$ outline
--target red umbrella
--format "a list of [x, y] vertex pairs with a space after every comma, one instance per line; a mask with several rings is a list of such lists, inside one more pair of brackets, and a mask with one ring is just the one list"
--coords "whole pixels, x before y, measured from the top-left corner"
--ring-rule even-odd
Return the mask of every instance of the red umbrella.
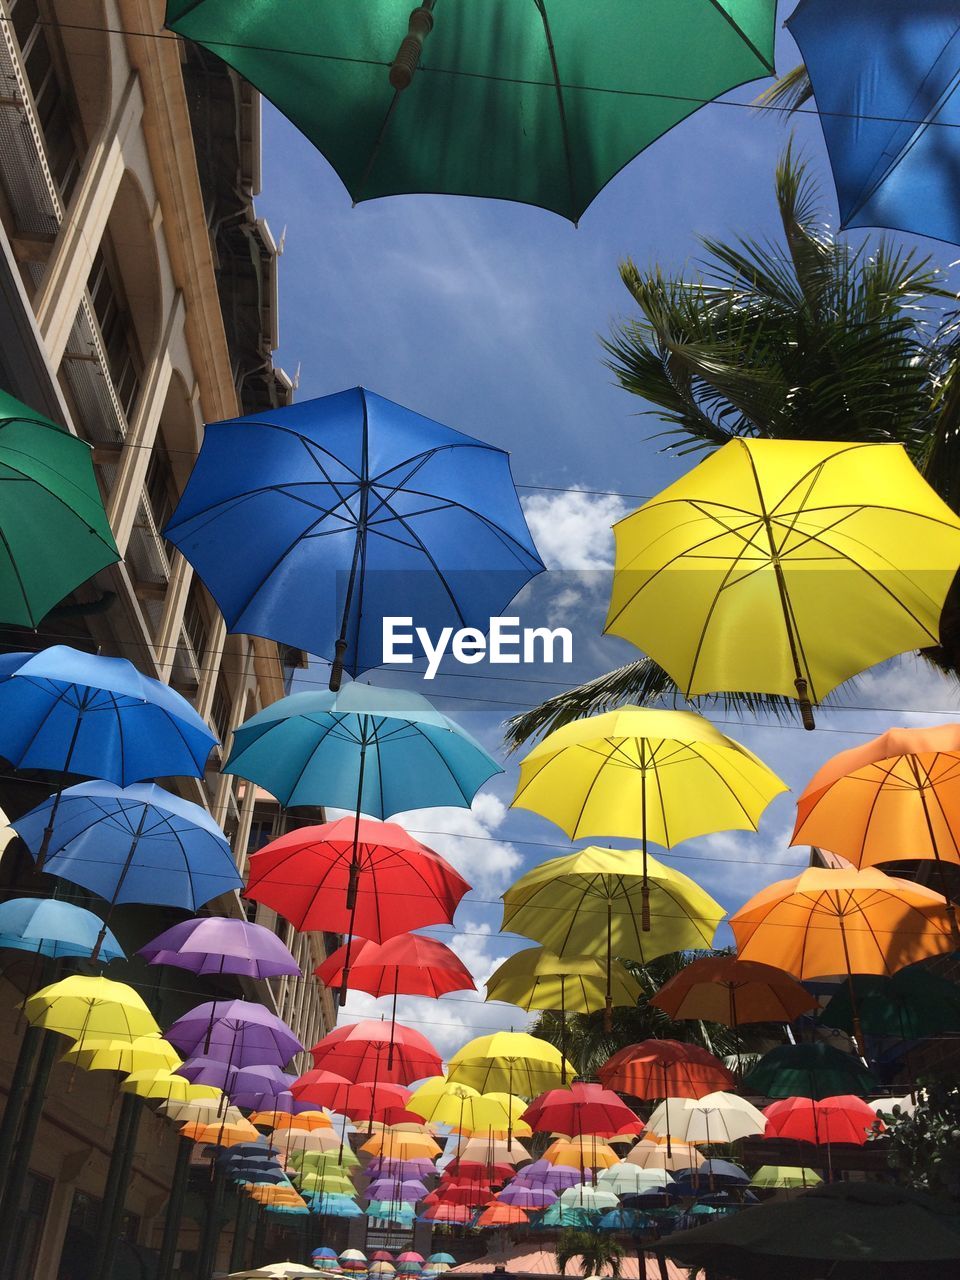
[[466, 1225], [471, 1221], [472, 1212], [468, 1207], [456, 1204], [438, 1203], [430, 1206], [422, 1216], [424, 1220], [451, 1225]]
[[402, 1106], [410, 1095], [410, 1091], [399, 1084], [384, 1082], [372, 1083], [357, 1083], [329, 1070], [313, 1069], [302, 1074], [289, 1088], [296, 1101], [307, 1101], [330, 1109], [354, 1119], [361, 1116], [366, 1119], [379, 1108], [390, 1106]]
[[498, 1182], [505, 1181], [513, 1177], [516, 1171], [512, 1165], [454, 1159], [445, 1167], [445, 1174], [454, 1177], [468, 1179], [474, 1177], [486, 1177], [492, 1182]]
[[481, 1228], [486, 1227], [514, 1225], [529, 1222], [529, 1216], [527, 1212], [518, 1207], [495, 1201], [485, 1209], [478, 1219], [476, 1225]]
[[402, 1106], [394, 1104], [379, 1108], [375, 1108], [373, 1115], [373, 1120], [387, 1126], [394, 1126], [404, 1124], [410, 1124], [423, 1125], [424, 1121], [422, 1117]]
[[559, 1133], [573, 1137], [584, 1135], [609, 1137], [628, 1132], [639, 1133], [644, 1127], [643, 1121], [613, 1092], [597, 1084], [574, 1082], [569, 1088], [549, 1091], [533, 1101], [523, 1114], [522, 1119], [535, 1130]]
[[[613, 1055], [597, 1073], [602, 1084], [608, 1088], [642, 1099], [679, 1097], [700, 1098], [711, 1092], [725, 1091], [734, 1084], [734, 1076], [715, 1056], [698, 1046], [667, 1039], [661, 1040], [650, 1039], [623, 1048]], [[667, 1156], [671, 1154], [670, 1136], [668, 1131]]]
[[436, 1191], [437, 1199], [436, 1203], [476, 1207], [488, 1203], [494, 1193], [489, 1183], [483, 1183], [475, 1181], [459, 1182], [449, 1183], [441, 1182]]
[[423, 925], [451, 922], [458, 903], [470, 887], [446, 860], [418, 842], [397, 824], [347, 817], [323, 825], [293, 830], [250, 857], [246, 897], [271, 907], [301, 931], [330, 931], [349, 935], [341, 976], [341, 1005], [345, 999], [351, 965], [352, 938], [357, 935], [378, 942]]
[[371, 1255], [370, 1261], [372, 1262], [383, 1261], [392, 1263], [394, 1260], [394, 1255], [390, 1252], [386, 1250], [379, 1250]]
[[768, 1118], [764, 1138], [781, 1138], [818, 1144], [845, 1143], [863, 1145], [872, 1131], [878, 1131], [884, 1128], [875, 1111], [863, 1100], [853, 1095], [839, 1095], [818, 1100], [801, 1097], [790, 1097], [773, 1102], [762, 1113]]
[[405, 1084], [442, 1073], [442, 1060], [434, 1047], [423, 1035], [401, 1024], [363, 1020], [356, 1023], [337, 1027], [310, 1049], [316, 1069], [333, 1069], [353, 1080]]

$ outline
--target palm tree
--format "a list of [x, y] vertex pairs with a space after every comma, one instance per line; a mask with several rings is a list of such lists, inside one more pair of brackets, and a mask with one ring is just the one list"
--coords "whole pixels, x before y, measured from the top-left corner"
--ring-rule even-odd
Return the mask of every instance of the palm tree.
[[626, 1250], [608, 1234], [597, 1231], [564, 1230], [558, 1238], [555, 1253], [560, 1274], [565, 1276], [567, 1265], [576, 1258], [580, 1258], [580, 1272], [584, 1276], [602, 1275], [607, 1268], [614, 1280], [619, 1280]]
[[[779, 241], [703, 239], [704, 260], [693, 278], [668, 274], [658, 267], [643, 272], [628, 258], [619, 272], [639, 311], [620, 321], [604, 344], [608, 365], [624, 389], [642, 398], [662, 423], [664, 448], [679, 455], [712, 450], [739, 436], [900, 442], [953, 510], [960, 510], [960, 326], [943, 273], [924, 258], [884, 237], [856, 245], [834, 235], [825, 225], [813, 181], [788, 147], [776, 169], [776, 194], [782, 230]], [[667, 674], [649, 658], [641, 658], [547, 701], [508, 722], [508, 742], [514, 748], [531, 736], [626, 701], [648, 703], [681, 696]], [[960, 606], [948, 600], [941, 647], [924, 654], [955, 676], [960, 668]], [[796, 704], [784, 698], [731, 694], [728, 704], [785, 717], [796, 714]]]

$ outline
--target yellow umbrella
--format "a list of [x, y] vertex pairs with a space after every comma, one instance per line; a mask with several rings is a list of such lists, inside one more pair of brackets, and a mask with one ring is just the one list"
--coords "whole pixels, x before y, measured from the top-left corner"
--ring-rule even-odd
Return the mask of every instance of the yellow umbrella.
[[448, 1061], [448, 1080], [468, 1084], [482, 1092], [501, 1091], [511, 1095], [515, 1093], [531, 1098], [562, 1083], [565, 1073], [575, 1075], [574, 1069], [563, 1057], [557, 1048], [545, 1041], [522, 1032], [498, 1031], [472, 1040], [458, 1050]]
[[[123, 1092], [133, 1093], [142, 1098], [182, 1104], [187, 1103], [211, 1102], [214, 1116], [222, 1103], [222, 1091], [212, 1086], [192, 1084], [183, 1077], [162, 1069], [152, 1068], [131, 1073], [122, 1081], [120, 1087]], [[190, 1120], [207, 1118], [205, 1114], [199, 1115], [190, 1114], [171, 1118]]]
[[503, 927], [535, 939], [560, 955], [599, 955], [605, 958], [607, 981], [605, 1006], [608, 1027], [613, 1005], [613, 957], [620, 956], [645, 963], [656, 956], [676, 951], [710, 948], [724, 909], [688, 877], [648, 857], [646, 872], [636, 852], [590, 847], [537, 865], [504, 893]]
[[86, 1070], [108, 1070], [128, 1073], [159, 1069], [173, 1072], [183, 1062], [176, 1049], [158, 1034], [139, 1036], [135, 1040], [89, 1038], [75, 1045], [63, 1055], [62, 1062], [77, 1065]]
[[[605, 1003], [606, 981], [605, 965], [598, 957], [589, 955], [561, 957], [541, 946], [516, 951], [489, 976], [486, 985], [486, 1000], [515, 1004], [527, 1011], [546, 1009], [589, 1014], [602, 1009]], [[614, 960], [611, 967], [611, 993], [614, 1007], [634, 1007], [642, 997], [642, 988], [624, 966]]]
[[75, 1049], [88, 1038], [134, 1041], [140, 1036], [158, 1033], [159, 1027], [139, 994], [130, 986], [107, 978], [72, 975], [34, 993], [22, 1005], [26, 1019], [30, 1024], [68, 1036], [76, 1042]]
[[446, 1125], [463, 1134], [477, 1134], [506, 1133], [513, 1121], [514, 1132], [521, 1132], [515, 1128], [527, 1106], [522, 1099], [494, 1093], [483, 1094], [469, 1086], [441, 1077], [436, 1077], [419, 1086], [411, 1095], [406, 1104], [407, 1108], [432, 1123]]
[[396, 1160], [432, 1159], [441, 1153], [441, 1147], [427, 1134], [389, 1131], [372, 1135], [359, 1149], [372, 1155]]
[[561, 1165], [584, 1169], [595, 1169], [612, 1167], [620, 1162], [620, 1158], [610, 1145], [595, 1137], [585, 1135], [573, 1138], [561, 1138], [552, 1143], [543, 1153], [543, 1158], [555, 1165]]
[[684, 695], [732, 691], [779, 694], [799, 700], [806, 728], [813, 728], [811, 705], [852, 675], [895, 654], [939, 642], [939, 616], [960, 559], [960, 521], [917, 472], [901, 445], [738, 439], [727, 444], [615, 526], [617, 560], [606, 630], [631, 640], [668, 671]]

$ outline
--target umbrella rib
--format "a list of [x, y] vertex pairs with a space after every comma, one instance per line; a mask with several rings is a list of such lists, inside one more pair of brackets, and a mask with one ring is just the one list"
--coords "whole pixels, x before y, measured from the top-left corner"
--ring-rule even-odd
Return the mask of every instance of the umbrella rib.
[[580, 825], [583, 820], [586, 809], [595, 788], [598, 784], [604, 769], [619, 749], [619, 744], [613, 743], [609, 754], [603, 758], [586, 790], [571, 833], [571, 839], [579, 839]]

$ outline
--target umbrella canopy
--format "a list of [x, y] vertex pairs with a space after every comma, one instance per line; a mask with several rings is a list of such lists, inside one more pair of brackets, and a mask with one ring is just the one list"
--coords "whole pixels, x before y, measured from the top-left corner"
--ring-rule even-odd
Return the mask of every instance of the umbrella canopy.
[[363, 1216], [363, 1212], [352, 1196], [333, 1192], [311, 1193], [307, 1198], [312, 1212], [321, 1216], [330, 1216], [346, 1218], [359, 1218]]
[[[297, 693], [275, 702], [234, 730], [232, 752], [222, 772], [236, 774], [265, 788], [285, 807], [327, 805], [383, 818], [399, 812], [434, 806], [469, 807], [478, 788], [502, 769], [480, 745], [418, 693], [354, 683], [335, 694], [329, 691]], [[405, 930], [419, 927], [412, 918], [403, 916]], [[380, 936], [366, 929], [363, 935], [380, 941]]]
[[0, 655], [0, 755], [17, 769], [43, 769], [104, 779], [121, 786], [159, 776], [201, 776], [216, 738], [192, 706], [170, 686], [142, 674], [126, 659], [94, 656], [63, 645], [53, 645], [37, 653], [9, 653]]
[[[0, 948], [18, 949], [57, 959], [90, 957], [94, 953], [104, 922], [92, 912], [63, 901], [33, 898], [14, 898], [0, 904]], [[126, 958], [113, 933], [107, 929], [99, 946], [99, 960], [105, 962]]]
[[106, 515], [93, 467], [91, 446], [4, 391], [0, 392], [0, 491], [5, 496], [0, 506], [0, 622], [35, 629], [50, 609], [94, 574], [121, 559]]
[[510, 1206], [517, 1207], [525, 1211], [536, 1211], [546, 1208], [556, 1200], [559, 1192], [541, 1184], [529, 1185], [514, 1182], [507, 1185], [500, 1193], [498, 1198], [500, 1202]]
[[592, 1229], [594, 1223], [595, 1215], [585, 1208], [578, 1205], [566, 1205], [558, 1202], [549, 1207], [539, 1220], [538, 1226], [545, 1228], [558, 1227], [582, 1230]]
[[[300, 931], [330, 931], [356, 933], [379, 942], [413, 927], [450, 922], [460, 901], [470, 887], [446, 860], [418, 842], [397, 824], [349, 817], [319, 826], [294, 829], [250, 857], [246, 896], [279, 912]], [[340, 965], [340, 984], [345, 986], [356, 948], [352, 944], [344, 950]]]
[[554, 1141], [543, 1153], [543, 1158], [553, 1165], [563, 1165], [580, 1170], [609, 1168], [619, 1164], [619, 1157], [612, 1147], [603, 1141], [591, 1136], [583, 1136], [571, 1139], [562, 1138]]
[[331, 1131], [333, 1126], [332, 1118], [323, 1111], [307, 1108], [293, 1113], [270, 1111], [258, 1112], [250, 1117], [252, 1123], [264, 1125], [272, 1129], [275, 1137], [291, 1132]]
[[731, 691], [776, 694], [799, 700], [806, 727], [813, 727], [812, 705], [853, 674], [896, 653], [938, 643], [940, 614], [960, 556], [960, 521], [919, 474], [901, 445], [739, 438], [729, 442], [616, 526], [615, 578], [605, 630], [631, 640], [667, 670], [685, 696]]
[[718, 1059], [699, 1046], [666, 1039], [643, 1041], [620, 1049], [598, 1071], [599, 1080], [608, 1088], [642, 1099], [678, 1097], [700, 1098], [713, 1092], [725, 1090], [734, 1083], [734, 1078]]
[[475, 1225], [480, 1228], [500, 1227], [518, 1225], [529, 1221], [529, 1214], [521, 1207], [497, 1200], [496, 1202], [489, 1205], [480, 1215]]
[[220, 1091], [199, 1086], [189, 1086], [198, 1093], [203, 1092], [208, 1097], [189, 1100], [179, 1100], [169, 1099], [160, 1103], [159, 1112], [172, 1121], [184, 1123], [190, 1120], [207, 1120], [224, 1118], [231, 1122], [242, 1119], [242, 1113], [236, 1108], [228, 1105], [224, 1107]]
[[[422, 1220], [436, 1223], [452, 1225], [464, 1225], [469, 1224], [474, 1214], [470, 1207], [461, 1205], [446, 1203], [439, 1203], [429, 1207], [422, 1216]], [[410, 1271], [411, 1264], [398, 1263], [398, 1272]], [[419, 1270], [419, 1266], [412, 1269]]]
[[882, 1131], [884, 1126], [874, 1109], [860, 1098], [852, 1095], [823, 1098], [819, 1100], [805, 1097], [790, 1097], [781, 1099], [769, 1105], [764, 1112], [767, 1121], [766, 1136], [820, 1144], [833, 1143], [848, 1143], [863, 1145], [872, 1133]]
[[642, 1137], [626, 1155], [625, 1162], [648, 1171], [672, 1171], [688, 1167], [698, 1167], [705, 1160], [696, 1147], [680, 1142], [671, 1142], [669, 1153], [667, 1144]]
[[529, 1154], [521, 1144], [515, 1141], [509, 1143], [505, 1140], [494, 1137], [473, 1137], [462, 1140], [456, 1147], [457, 1162], [461, 1165], [472, 1163], [482, 1164], [489, 1169], [496, 1165], [507, 1165], [513, 1167], [529, 1159]]
[[616, 1194], [608, 1189], [581, 1184], [566, 1189], [559, 1198], [562, 1205], [583, 1208], [590, 1212], [600, 1212], [619, 1207], [619, 1200]]
[[[221, 1090], [211, 1086], [192, 1084], [175, 1072], [162, 1068], [149, 1068], [129, 1073], [120, 1085], [121, 1091], [184, 1109], [175, 1113], [166, 1113], [171, 1117], [183, 1122], [196, 1118], [211, 1118], [219, 1115], [234, 1120], [241, 1118], [241, 1113], [232, 1107], [224, 1107], [224, 1097]], [[203, 1108], [199, 1113], [193, 1110], [199, 1106]]]
[[[841, 227], [887, 227], [957, 243], [960, 239], [960, 220], [953, 202], [951, 176], [956, 155], [953, 133], [957, 120], [952, 93], [960, 63], [955, 30], [942, 6], [934, 0], [921, 0], [910, 8], [910, 20], [895, 0], [852, 0], [837, 12], [820, 0], [800, 4], [786, 24], [801, 50], [812, 84], [837, 191]], [[851, 58], [839, 59], [838, 47], [851, 49]]]
[[651, 1217], [632, 1209], [621, 1209], [607, 1211], [601, 1215], [596, 1225], [600, 1231], [634, 1232], [653, 1230], [655, 1220]]
[[569, 1137], [587, 1135], [610, 1137], [623, 1132], [628, 1126], [639, 1134], [644, 1122], [614, 1093], [598, 1085], [576, 1081], [568, 1088], [549, 1091], [533, 1101], [524, 1113], [523, 1118], [535, 1130], [561, 1133]]
[[[859, 1023], [864, 1033], [880, 1037], [893, 1037], [904, 1040], [960, 1033], [960, 986], [925, 967], [909, 966], [888, 977], [869, 975], [854, 975], [851, 982]], [[854, 1031], [854, 1007], [849, 987], [839, 987], [821, 1014], [819, 1019], [824, 1025]]]
[[756, 1171], [750, 1181], [751, 1186], [770, 1189], [792, 1189], [812, 1187], [822, 1183], [822, 1178], [813, 1170], [805, 1167], [764, 1165]]
[[410, 1094], [403, 1086], [383, 1081], [364, 1083], [357, 1083], [329, 1070], [315, 1069], [303, 1073], [291, 1087], [292, 1094], [298, 1100], [325, 1107], [352, 1118], [369, 1117], [382, 1105], [404, 1105]]
[[505, 891], [502, 927], [535, 939], [558, 954], [593, 954], [604, 958], [608, 973], [605, 1006], [608, 1018], [613, 1007], [612, 964], [614, 955], [646, 962], [662, 954], [687, 949], [709, 948], [725, 910], [691, 879], [649, 857], [641, 861], [636, 852], [590, 847], [540, 863]]
[[159, 1033], [159, 1027], [139, 994], [131, 986], [105, 978], [71, 975], [34, 993], [23, 1002], [24, 1016], [31, 1025], [68, 1036], [80, 1046], [89, 1038], [134, 1041], [140, 1036]]
[[470, 1040], [449, 1058], [447, 1076], [450, 1081], [467, 1084], [483, 1092], [496, 1090], [536, 1097], [547, 1089], [560, 1084], [562, 1071], [575, 1075], [575, 1071], [554, 1046], [527, 1033], [499, 1031]]
[[123, 903], [143, 903], [176, 907], [193, 912], [215, 897], [243, 887], [227, 838], [208, 812], [201, 807], [147, 782], [120, 788], [108, 782], [94, 781], [67, 788], [12, 824], [37, 859], [46, 844], [44, 870], [83, 887], [108, 900], [111, 906]]
[[684, 1191], [689, 1191], [683, 1184], [692, 1184], [696, 1188], [706, 1179], [712, 1183], [732, 1185], [744, 1185], [749, 1181], [749, 1177], [740, 1166], [728, 1161], [717, 1159], [710, 1159], [695, 1167], [677, 1169], [674, 1176], [678, 1188], [683, 1187]]
[[649, 1001], [675, 1020], [706, 1020], [733, 1027], [756, 1022], [791, 1022], [817, 1007], [817, 1001], [791, 976], [770, 965], [744, 961], [732, 955], [702, 957], [693, 961], [668, 980]]
[[201, 1053], [218, 1058], [233, 1066], [263, 1063], [282, 1066], [304, 1047], [284, 1022], [262, 1005], [252, 1001], [228, 1000], [208, 1002], [195, 1007], [172, 1024], [167, 1032], [168, 1039], [187, 1055]]
[[581, 1180], [580, 1172], [569, 1165], [555, 1164], [542, 1157], [517, 1171], [510, 1185], [514, 1187], [523, 1186], [539, 1190], [545, 1188], [556, 1193]]
[[411, 1094], [408, 1105], [410, 1110], [432, 1123], [445, 1124], [464, 1134], [502, 1132], [519, 1123], [525, 1107], [523, 1100], [492, 1094], [482, 1094], [471, 1086], [441, 1076], [424, 1082]]
[[667, 1099], [652, 1112], [647, 1125], [649, 1132], [664, 1137], [668, 1136], [687, 1143], [728, 1144], [745, 1137], [762, 1134], [766, 1126], [765, 1115], [745, 1099], [730, 1093], [714, 1092], [695, 1099], [686, 1097]]
[[195, 468], [164, 534], [191, 562], [214, 597], [231, 631], [263, 636], [335, 661], [331, 688], [338, 689], [340, 665], [353, 675], [385, 662], [383, 619], [406, 616], [435, 635], [445, 626], [487, 629], [529, 579], [543, 570], [518, 500], [506, 453], [358, 387], [329, 396], [207, 426]]
[[743, 1081], [744, 1092], [772, 1098], [802, 1097], [820, 1099], [843, 1094], [865, 1095], [877, 1091], [880, 1083], [870, 1070], [852, 1053], [846, 1053], [822, 1041], [813, 1043], [779, 1046], [765, 1054]]
[[381, 1134], [375, 1134], [362, 1145], [360, 1150], [375, 1156], [393, 1157], [404, 1159], [430, 1159], [441, 1154], [441, 1147], [428, 1134], [387, 1131]]
[[[486, 982], [486, 1000], [515, 1004], [526, 1010], [555, 1009], [562, 1012], [592, 1013], [605, 1007], [607, 980], [603, 959], [590, 955], [561, 957], [540, 945], [516, 952], [495, 969]], [[640, 985], [622, 964], [613, 959], [610, 976], [611, 999], [614, 1007], [633, 1007], [639, 1002], [642, 992]]]
[[264, 93], [329, 160], [355, 202], [394, 194], [429, 192], [517, 200], [553, 211], [576, 222], [595, 196], [634, 156], [705, 102], [740, 83], [773, 73], [774, 13], [773, 1], [726, 0], [722, 12], [710, 4], [652, 4], [639, 13], [608, 0], [601, 0], [589, 17], [575, 0], [561, 0], [546, 7], [493, 3], [481, 15], [454, 7], [448, 13], [427, 4], [409, 17], [409, 6], [396, 0], [376, 0], [364, 6], [362, 21], [350, 21], [335, 7], [325, 6], [319, 16], [306, 0], [260, 7], [243, 23], [226, 0], [168, 0], [167, 23], [182, 35], [207, 45]]
[[382, 1201], [398, 1201], [415, 1203], [427, 1194], [427, 1188], [422, 1181], [409, 1179], [405, 1180], [399, 1180], [388, 1178], [381, 1178], [371, 1181], [366, 1190], [367, 1198]]
[[687, 1266], [710, 1266], [748, 1280], [759, 1280], [775, 1267], [778, 1274], [802, 1280], [828, 1274], [846, 1280], [891, 1276], [898, 1280], [935, 1280], [945, 1274], [945, 1264], [960, 1260], [960, 1225], [952, 1209], [917, 1191], [876, 1182], [839, 1182], [815, 1187], [789, 1199], [773, 1200], [746, 1213], [721, 1217], [695, 1230], [673, 1234], [653, 1248]]
[[324, 1070], [335, 1068], [352, 1080], [404, 1084], [438, 1074], [442, 1068], [441, 1058], [432, 1044], [417, 1031], [399, 1024], [363, 1020], [335, 1028], [310, 1049], [315, 1069]]
[[[381, 943], [355, 939], [350, 959], [350, 985], [355, 990], [364, 991], [376, 997], [404, 994], [435, 998], [453, 991], [476, 989], [472, 976], [454, 951], [438, 940], [409, 933], [400, 933]], [[347, 958], [347, 946], [341, 946], [313, 971], [329, 987], [338, 987], [342, 982], [344, 964]]]
[[181, 1134], [200, 1144], [218, 1147], [230, 1147], [243, 1143], [254, 1141], [258, 1136], [256, 1129], [245, 1120], [231, 1122], [223, 1119], [209, 1122], [191, 1121], [181, 1126]]
[[140, 950], [139, 954], [152, 964], [167, 965], [203, 975], [228, 974], [261, 979], [285, 975], [300, 976], [301, 971], [288, 948], [272, 930], [245, 920], [214, 916], [183, 921], [160, 934]]
[[86, 1037], [64, 1055], [61, 1061], [75, 1064], [86, 1070], [107, 1070], [128, 1073], [150, 1070], [178, 1071], [181, 1064], [181, 1057], [174, 1048], [158, 1034], [154, 1033], [130, 1040], [125, 1038], [115, 1039]]
[[652, 1189], [665, 1187], [673, 1181], [671, 1175], [663, 1168], [644, 1168], [624, 1162], [602, 1170], [597, 1176], [597, 1185], [612, 1191], [617, 1195], [632, 1194], [636, 1195]]

